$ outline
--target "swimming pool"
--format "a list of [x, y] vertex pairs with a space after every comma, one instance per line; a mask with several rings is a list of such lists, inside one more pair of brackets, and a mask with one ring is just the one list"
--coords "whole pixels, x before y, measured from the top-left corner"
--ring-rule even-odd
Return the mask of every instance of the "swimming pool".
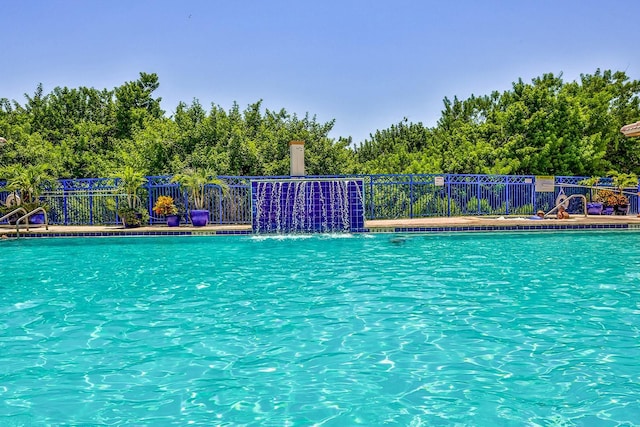
[[634, 425], [640, 418], [640, 236], [637, 232], [501, 234], [312, 236], [282, 238], [244, 237], [173, 237], [17, 240], [0, 242], [2, 265], [0, 273], [0, 425], [88, 424], [123, 425], [385, 425], [480, 425], [484, 426], [561, 425]]

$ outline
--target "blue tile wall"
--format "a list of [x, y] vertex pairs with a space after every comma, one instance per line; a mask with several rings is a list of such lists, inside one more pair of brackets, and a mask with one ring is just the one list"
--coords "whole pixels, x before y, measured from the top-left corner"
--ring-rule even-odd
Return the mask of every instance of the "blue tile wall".
[[362, 230], [364, 225], [363, 180], [276, 180], [272, 181], [252, 181], [252, 224], [254, 233], [297, 233], [332, 232], [354, 232]]

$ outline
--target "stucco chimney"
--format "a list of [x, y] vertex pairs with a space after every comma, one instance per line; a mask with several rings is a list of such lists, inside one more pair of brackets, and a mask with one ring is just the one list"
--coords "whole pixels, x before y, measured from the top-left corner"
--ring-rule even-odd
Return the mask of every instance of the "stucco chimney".
[[305, 175], [304, 148], [304, 141], [300, 140], [294, 140], [289, 142], [290, 154], [290, 176], [300, 177]]

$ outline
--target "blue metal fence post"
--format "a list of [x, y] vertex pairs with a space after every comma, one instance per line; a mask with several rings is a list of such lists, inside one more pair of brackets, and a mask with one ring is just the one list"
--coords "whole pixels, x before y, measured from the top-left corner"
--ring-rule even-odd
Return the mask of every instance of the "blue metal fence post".
[[147, 189], [147, 206], [149, 217], [149, 224], [152, 225], [153, 223], [153, 203], [152, 184], [150, 178], [151, 177], [146, 177], [146, 185], [145, 185]]
[[532, 195], [531, 197], [533, 209], [533, 213], [535, 213], [537, 211], [536, 200], [535, 181], [535, 177], [533, 177], [531, 181], [532, 181], [530, 185], [530, 190]]
[[481, 204], [482, 195], [481, 190], [481, 180], [479, 175], [475, 175], [474, 179], [475, 178], [477, 182], [477, 195], [476, 193], [477, 201], [477, 215], [479, 215], [482, 213]]
[[414, 187], [413, 174], [409, 174], [409, 192], [410, 206], [409, 217], [413, 219], [413, 215], [414, 195]]
[[504, 176], [505, 182], [505, 196], [506, 200], [505, 205], [505, 214], [508, 215], [510, 214], [510, 183], [509, 176]]
[[370, 219], [375, 219], [374, 204], [374, 199], [375, 201], [374, 194], [373, 175], [369, 175], [370, 185]]
[[[635, 208], [636, 208], [635, 212], [632, 209], [632, 213], [635, 213], [639, 215], [640, 215], [640, 179], [637, 186], [637, 190], [635, 200]], [[630, 208], [633, 209], [633, 206]]]
[[63, 207], [64, 225], [68, 225], [68, 220], [69, 222], [68, 215], [68, 204], [66, 186], [66, 181], [63, 181]]
[[92, 178], [89, 182], [88, 193], [89, 191], [89, 224], [93, 226], [93, 184], [94, 182]]
[[218, 201], [218, 215], [219, 219], [218, 223], [222, 225], [223, 213], [223, 195], [222, 188], [218, 187], [219, 194]]
[[447, 193], [447, 216], [450, 217], [451, 215], [451, 183], [450, 174], [446, 174], [445, 177], [446, 177]]

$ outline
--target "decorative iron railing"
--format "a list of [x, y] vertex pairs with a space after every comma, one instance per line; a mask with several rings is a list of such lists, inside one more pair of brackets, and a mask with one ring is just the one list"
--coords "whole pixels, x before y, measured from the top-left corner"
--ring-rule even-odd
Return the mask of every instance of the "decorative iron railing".
[[[402, 175], [365, 175], [333, 176], [342, 179], [362, 179], [365, 219], [392, 219], [446, 216], [507, 215], [530, 215], [539, 210], [548, 211], [553, 208], [559, 194], [585, 194], [590, 201], [592, 189], [579, 183], [586, 177], [555, 177], [554, 192], [536, 192], [536, 176], [448, 174], [429, 175], [406, 174]], [[79, 225], [117, 224], [121, 222], [116, 212], [125, 199], [118, 185], [118, 179], [110, 178], [62, 179], [42, 193], [42, 201], [48, 205], [50, 224]], [[229, 189], [224, 195], [216, 185], [208, 187], [207, 208], [210, 212], [210, 224], [252, 224], [251, 195], [251, 182], [257, 180], [287, 178], [283, 177], [220, 176], [228, 185]], [[180, 210], [184, 213], [191, 208], [187, 193], [168, 176], [149, 176], [140, 194], [142, 204], [149, 213], [151, 224], [165, 222], [164, 218], [154, 216], [152, 209], [158, 197], [164, 194], [173, 197]], [[630, 202], [629, 211], [635, 214], [639, 212], [637, 189], [632, 187], [626, 192]], [[8, 196], [4, 182], [0, 182], [0, 205]], [[611, 185], [611, 181], [603, 177], [598, 186]], [[578, 202], [572, 202], [568, 211], [579, 209]], [[325, 179], [331, 176], [316, 177]]]

